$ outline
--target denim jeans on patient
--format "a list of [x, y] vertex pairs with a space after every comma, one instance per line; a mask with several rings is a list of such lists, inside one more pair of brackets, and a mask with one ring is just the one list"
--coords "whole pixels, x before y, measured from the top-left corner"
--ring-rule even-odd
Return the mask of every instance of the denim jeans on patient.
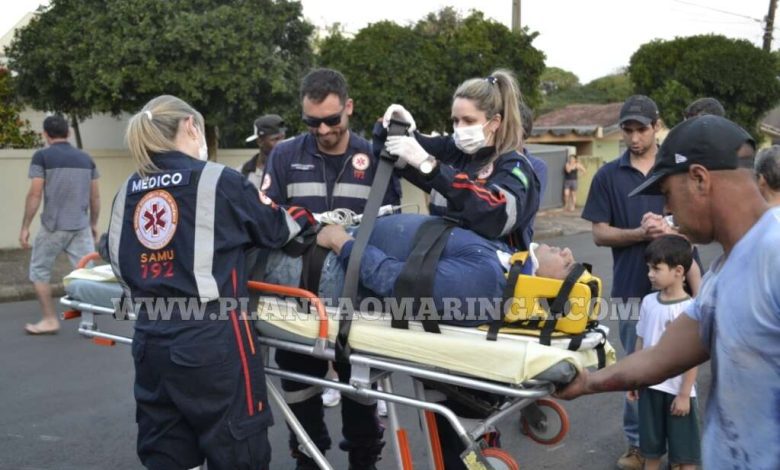
[[[432, 300], [442, 322], [466, 326], [472, 326], [489, 322], [498, 311], [505, 283], [504, 272], [495, 251], [510, 251], [506, 245], [500, 242], [488, 240], [467, 229], [456, 227], [450, 233], [445, 247], [437, 264], [433, 287]], [[395, 285], [407, 259], [413, 248], [413, 241], [420, 226], [432, 217], [413, 214], [401, 214], [378, 219], [369, 241], [369, 246], [361, 260], [360, 280], [363, 285], [381, 298], [395, 298]]]
[[[279, 250], [272, 250], [268, 256], [265, 272], [265, 282], [293, 286], [298, 286], [300, 281], [303, 261], [301, 257], [292, 257]], [[318, 295], [327, 306], [338, 306], [338, 299], [343, 288], [344, 280], [344, 270], [335, 254], [331, 252], [326, 256], [323, 266], [320, 281]]]

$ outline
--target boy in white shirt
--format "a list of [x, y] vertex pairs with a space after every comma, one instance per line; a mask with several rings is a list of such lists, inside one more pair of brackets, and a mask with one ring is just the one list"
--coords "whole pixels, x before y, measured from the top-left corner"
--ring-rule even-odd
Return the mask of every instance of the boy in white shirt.
[[[699, 423], [695, 387], [697, 368], [692, 368], [681, 375], [641, 390], [628, 392], [629, 401], [639, 399], [639, 418], [640, 450], [645, 459], [645, 470], [653, 470], [660, 468], [661, 458], [668, 451], [668, 459], [673, 469], [694, 470], [701, 462]], [[692, 247], [685, 238], [675, 235], [667, 235], [653, 241], [646, 249], [645, 257], [649, 270], [648, 276], [656, 292], [646, 295], [642, 302], [637, 329], [637, 342], [635, 351], [653, 347], [662, 336], [667, 326], [677, 318], [692, 301], [683, 288], [685, 274], [692, 264]]]

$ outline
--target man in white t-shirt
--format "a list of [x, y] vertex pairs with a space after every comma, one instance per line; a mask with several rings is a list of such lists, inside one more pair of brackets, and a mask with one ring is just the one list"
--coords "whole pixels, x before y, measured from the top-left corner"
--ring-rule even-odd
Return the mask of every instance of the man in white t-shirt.
[[[639, 400], [638, 412], [639, 422], [640, 451], [645, 460], [645, 470], [660, 469], [661, 459], [668, 449], [668, 460], [676, 470], [694, 470], [701, 460], [700, 441], [695, 386], [697, 369], [694, 367], [680, 375], [640, 390], [628, 391], [628, 399], [632, 401]], [[693, 262], [692, 247], [685, 238], [675, 235], [666, 235], [651, 242], [645, 250], [645, 260], [648, 266], [648, 276], [655, 292], [646, 295], [642, 302], [639, 319], [636, 327], [637, 339], [635, 351], [653, 347], [657, 344], [668, 327], [693, 302], [684, 289], [685, 274]]]

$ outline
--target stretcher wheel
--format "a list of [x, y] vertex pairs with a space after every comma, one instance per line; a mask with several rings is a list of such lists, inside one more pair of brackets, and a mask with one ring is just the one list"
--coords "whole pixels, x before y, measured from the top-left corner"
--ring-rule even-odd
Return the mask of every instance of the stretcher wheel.
[[538, 399], [534, 405], [542, 415], [538, 419], [534, 419], [533, 415], [539, 413], [527, 413], [533, 416], [528, 418], [524, 412], [521, 420], [523, 434], [527, 435], [536, 442], [545, 445], [552, 445], [556, 444], [562, 440], [568, 432], [570, 424], [567, 413], [563, 407], [555, 401], [546, 399]]
[[519, 466], [516, 460], [509, 454], [505, 451], [499, 448], [491, 447], [482, 450], [482, 454], [494, 470], [519, 470]]

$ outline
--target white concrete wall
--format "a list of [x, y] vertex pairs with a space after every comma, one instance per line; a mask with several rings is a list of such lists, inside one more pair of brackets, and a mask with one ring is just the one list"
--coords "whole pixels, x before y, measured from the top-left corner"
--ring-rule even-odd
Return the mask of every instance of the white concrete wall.
[[[24, 210], [25, 199], [29, 187], [28, 170], [34, 150], [0, 150], [0, 186], [3, 196], [0, 202], [0, 249], [19, 248], [18, 237]], [[101, 201], [101, 209], [99, 221], [99, 228], [102, 233], [107, 228], [112, 200], [119, 186], [133, 172], [133, 165], [128, 153], [123, 150], [85, 150], [92, 156], [101, 175], [99, 182]], [[216, 161], [232, 168], [236, 168], [251, 157], [255, 151], [251, 149], [220, 149]], [[403, 184], [404, 202], [418, 204], [421, 212], [427, 213], [424, 194], [404, 180]], [[42, 206], [37, 213], [31, 228], [33, 238], [40, 225], [39, 218]], [[416, 212], [418, 209], [409, 209], [408, 212]]]
[[[125, 113], [118, 117], [114, 117], [106, 114], [99, 114], [85, 120], [79, 124], [79, 128], [82, 139], [82, 144], [84, 149], [125, 149], [124, 138], [124, 134], [130, 115]], [[20, 114], [21, 118], [29, 120], [31, 129], [40, 134], [43, 128], [43, 121], [50, 113], [41, 112], [27, 108]], [[72, 128], [71, 129], [69, 140], [75, 147], [76, 144], [75, 135]]]

